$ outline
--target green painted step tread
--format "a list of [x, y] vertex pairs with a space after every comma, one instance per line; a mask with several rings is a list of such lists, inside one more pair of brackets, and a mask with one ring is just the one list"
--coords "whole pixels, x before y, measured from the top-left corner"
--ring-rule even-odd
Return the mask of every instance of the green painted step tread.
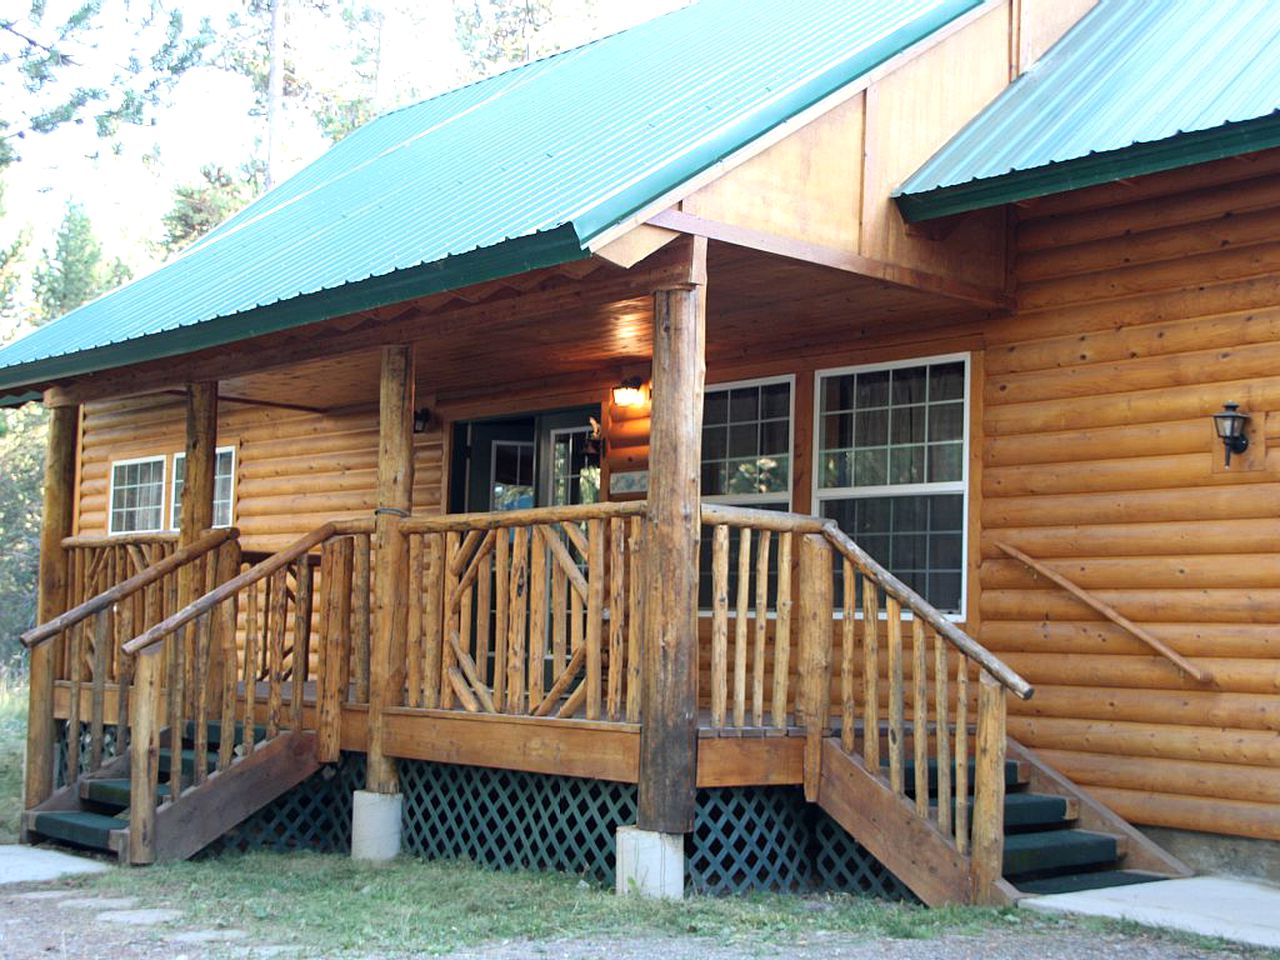
[[129, 828], [126, 819], [80, 810], [38, 812], [35, 817], [33, 828], [36, 832], [48, 838], [87, 847], [103, 850], [110, 850], [109, 837], [111, 831]]
[[[82, 799], [95, 804], [123, 809], [127, 808], [131, 801], [131, 781], [127, 778], [103, 778], [101, 779], [90, 779], [82, 783], [81, 792]], [[169, 794], [169, 784], [162, 783], [157, 786], [157, 798], [167, 798]]]
[[[211, 721], [206, 725], [207, 733], [207, 743], [211, 750], [221, 745], [221, 723], [217, 721]], [[184, 742], [189, 743], [194, 741], [196, 731], [194, 721], [188, 721], [184, 728]], [[254, 725], [254, 740], [260, 742], [266, 739], [266, 727], [262, 725]], [[239, 745], [243, 740], [243, 724], [238, 722], [234, 726], [234, 744]]]
[[[181, 751], [181, 762], [184, 775], [189, 776], [193, 774], [195, 768], [196, 756], [194, 749], [186, 748]], [[163, 748], [159, 751], [158, 760], [158, 769], [161, 774], [167, 774], [172, 769], [172, 751], [168, 748]], [[210, 771], [215, 770], [218, 758], [218, 751], [207, 751], [206, 756], [206, 769]]]
[[1079, 872], [1090, 868], [1110, 866], [1116, 863], [1119, 853], [1118, 838], [1113, 835], [1075, 829], [1064, 829], [1005, 835], [1003, 854], [1003, 875], [1012, 880], [1021, 875], [1039, 876], [1068, 871]]
[[1138, 884], [1170, 879], [1165, 875], [1141, 871], [1121, 870], [1100, 870], [1080, 873], [1075, 873], [1024, 881], [1016, 885], [1023, 894], [1046, 895], [1076, 892]]
[[[1020, 786], [1023, 782], [1020, 764], [1013, 760], [1005, 760], [1005, 788]], [[909, 796], [914, 796], [915, 775], [915, 760], [905, 760], [903, 766], [903, 781], [905, 793]], [[931, 794], [937, 791], [937, 763], [934, 758], [927, 763], [928, 787]], [[976, 779], [976, 762], [970, 759], [967, 764], [969, 776], [968, 780], [970, 793], [973, 791]], [[889, 767], [887, 762], [881, 764], [881, 774], [887, 779], [889, 775]], [[952, 785], [954, 790], [955, 778], [955, 766], [953, 762], [952, 769]]]

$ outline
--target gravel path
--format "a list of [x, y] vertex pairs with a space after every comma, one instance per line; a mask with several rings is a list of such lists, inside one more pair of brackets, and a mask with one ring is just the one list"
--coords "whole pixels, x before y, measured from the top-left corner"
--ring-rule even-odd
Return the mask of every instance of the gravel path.
[[[1128, 960], [1188, 960], [1205, 957], [1221, 960], [1257, 960], [1278, 955], [1244, 949], [1207, 949], [1153, 932], [1100, 932], [1083, 928], [1070, 921], [1029, 920], [1015, 928], [921, 940], [861, 940], [845, 934], [809, 935], [786, 944], [712, 940], [702, 937], [618, 937], [491, 944], [450, 954], [454, 960], [675, 960], [943, 960], [1097, 960], [1122, 957]], [[180, 910], [159, 910], [129, 897], [93, 897], [73, 889], [31, 885], [0, 889], [0, 960], [73, 960], [192, 960], [196, 958], [315, 957], [304, 947], [273, 945], [250, 946], [243, 930], [198, 928], [185, 920]], [[359, 960], [394, 960], [378, 953]]]

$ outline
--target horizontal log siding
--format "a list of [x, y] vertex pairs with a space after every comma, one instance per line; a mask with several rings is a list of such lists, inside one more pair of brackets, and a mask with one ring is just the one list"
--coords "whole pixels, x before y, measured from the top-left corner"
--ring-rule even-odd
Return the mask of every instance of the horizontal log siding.
[[[1144, 179], [1130, 197], [1110, 186], [1031, 206], [1021, 214], [1015, 268], [1019, 307], [1016, 317], [989, 328], [985, 356], [980, 639], [1038, 687], [1033, 701], [1010, 701], [1009, 734], [1044, 752], [1044, 758], [1135, 822], [1280, 840], [1280, 561], [1280, 246], [1280, 176], [1253, 160]], [[999, 541], [1014, 545], [1090, 591], [1214, 674], [1209, 685], [1195, 684], [1133, 637], [998, 550]], [[1241, 403], [1267, 446], [1225, 472], [1208, 417], [1230, 399]]]
[[[237, 447], [234, 522], [241, 531], [244, 550], [275, 551], [327, 520], [368, 517], [373, 508], [376, 488], [377, 408], [326, 415], [224, 402], [220, 410], [218, 444]], [[170, 457], [184, 446], [184, 412], [180, 397], [149, 397], [89, 404], [85, 406], [77, 533], [92, 535], [106, 533], [110, 461], [162, 454]], [[437, 514], [442, 507], [442, 434], [435, 430], [415, 437], [414, 511]], [[167, 484], [172, 482], [172, 460], [166, 467]]]

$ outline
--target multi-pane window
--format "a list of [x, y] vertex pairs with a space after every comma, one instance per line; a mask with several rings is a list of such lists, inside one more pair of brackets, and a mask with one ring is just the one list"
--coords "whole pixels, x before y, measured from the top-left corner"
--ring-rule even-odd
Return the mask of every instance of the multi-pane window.
[[165, 486], [165, 457], [155, 457], [113, 462], [111, 466], [111, 482], [109, 524], [108, 529], [111, 534], [158, 531], [162, 529]]
[[[711, 386], [706, 389], [703, 414], [701, 496], [707, 501], [774, 510], [789, 510], [791, 501], [792, 377], [786, 377]], [[703, 527], [701, 542], [699, 601], [702, 610], [712, 606], [712, 541], [710, 528]], [[730, 538], [729, 594], [736, 597], [739, 539], [736, 533]], [[770, 591], [775, 589], [777, 567], [776, 546], [770, 557]]]
[[596, 503], [600, 498], [600, 472], [599, 455], [594, 446], [590, 428], [576, 428], [551, 431], [552, 462], [551, 467], [551, 502], [553, 506]]
[[[235, 447], [221, 447], [216, 450], [214, 485], [213, 527], [230, 527], [233, 519]], [[174, 529], [179, 529], [181, 513], [181, 496], [185, 479], [185, 452], [174, 453], [173, 462], [174, 466], [170, 507], [170, 526]]]
[[821, 372], [816, 383], [818, 406], [817, 428], [816, 505], [821, 516], [831, 518], [887, 568], [943, 612], [962, 613], [964, 590], [967, 402], [969, 396], [967, 355]]

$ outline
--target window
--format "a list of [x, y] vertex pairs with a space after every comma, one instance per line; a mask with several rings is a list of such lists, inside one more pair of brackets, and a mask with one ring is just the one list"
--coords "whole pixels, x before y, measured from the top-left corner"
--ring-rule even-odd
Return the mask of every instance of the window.
[[[216, 450], [214, 484], [213, 527], [230, 527], [233, 521], [234, 476], [235, 472], [235, 447], [221, 447]], [[172, 530], [180, 527], [181, 498], [185, 477], [185, 452], [178, 452], [173, 457], [174, 465], [170, 509]]]
[[596, 503], [600, 497], [600, 474], [598, 442], [592, 440], [592, 429], [588, 427], [552, 430], [550, 435], [552, 456], [551, 473], [551, 502], [553, 506]]
[[108, 531], [112, 534], [160, 531], [163, 527], [163, 506], [165, 486], [165, 457], [154, 457], [112, 462], [111, 469], [110, 510]]
[[968, 357], [960, 355], [820, 372], [817, 385], [815, 504], [820, 516], [835, 519], [841, 528], [904, 582], [945, 613], [963, 614], [965, 559], [965, 510], [967, 483]]
[[[706, 501], [765, 509], [788, 511], [791, 501], [792, 401], [793, 377], [784, 377], [729, 383], [708, 387], [705, 393], [702, 440], [701, 495]], [[699, 595], [700, 609], [712, 607], [711, 531], [707, 528], [702, 529]], [[737, 535], [730, 538], [729, 594], [736, 597], [739, 541]], [[770, 559], [770, 590], [774, 589], [777, 563], [775, 547]]]
[[492, 446], [490, 485], [490, 511], [506, 511], [530, 508], [535, 505], [534, 470], [534, 444], [530, 442], [500, 441], [494, 440]]

